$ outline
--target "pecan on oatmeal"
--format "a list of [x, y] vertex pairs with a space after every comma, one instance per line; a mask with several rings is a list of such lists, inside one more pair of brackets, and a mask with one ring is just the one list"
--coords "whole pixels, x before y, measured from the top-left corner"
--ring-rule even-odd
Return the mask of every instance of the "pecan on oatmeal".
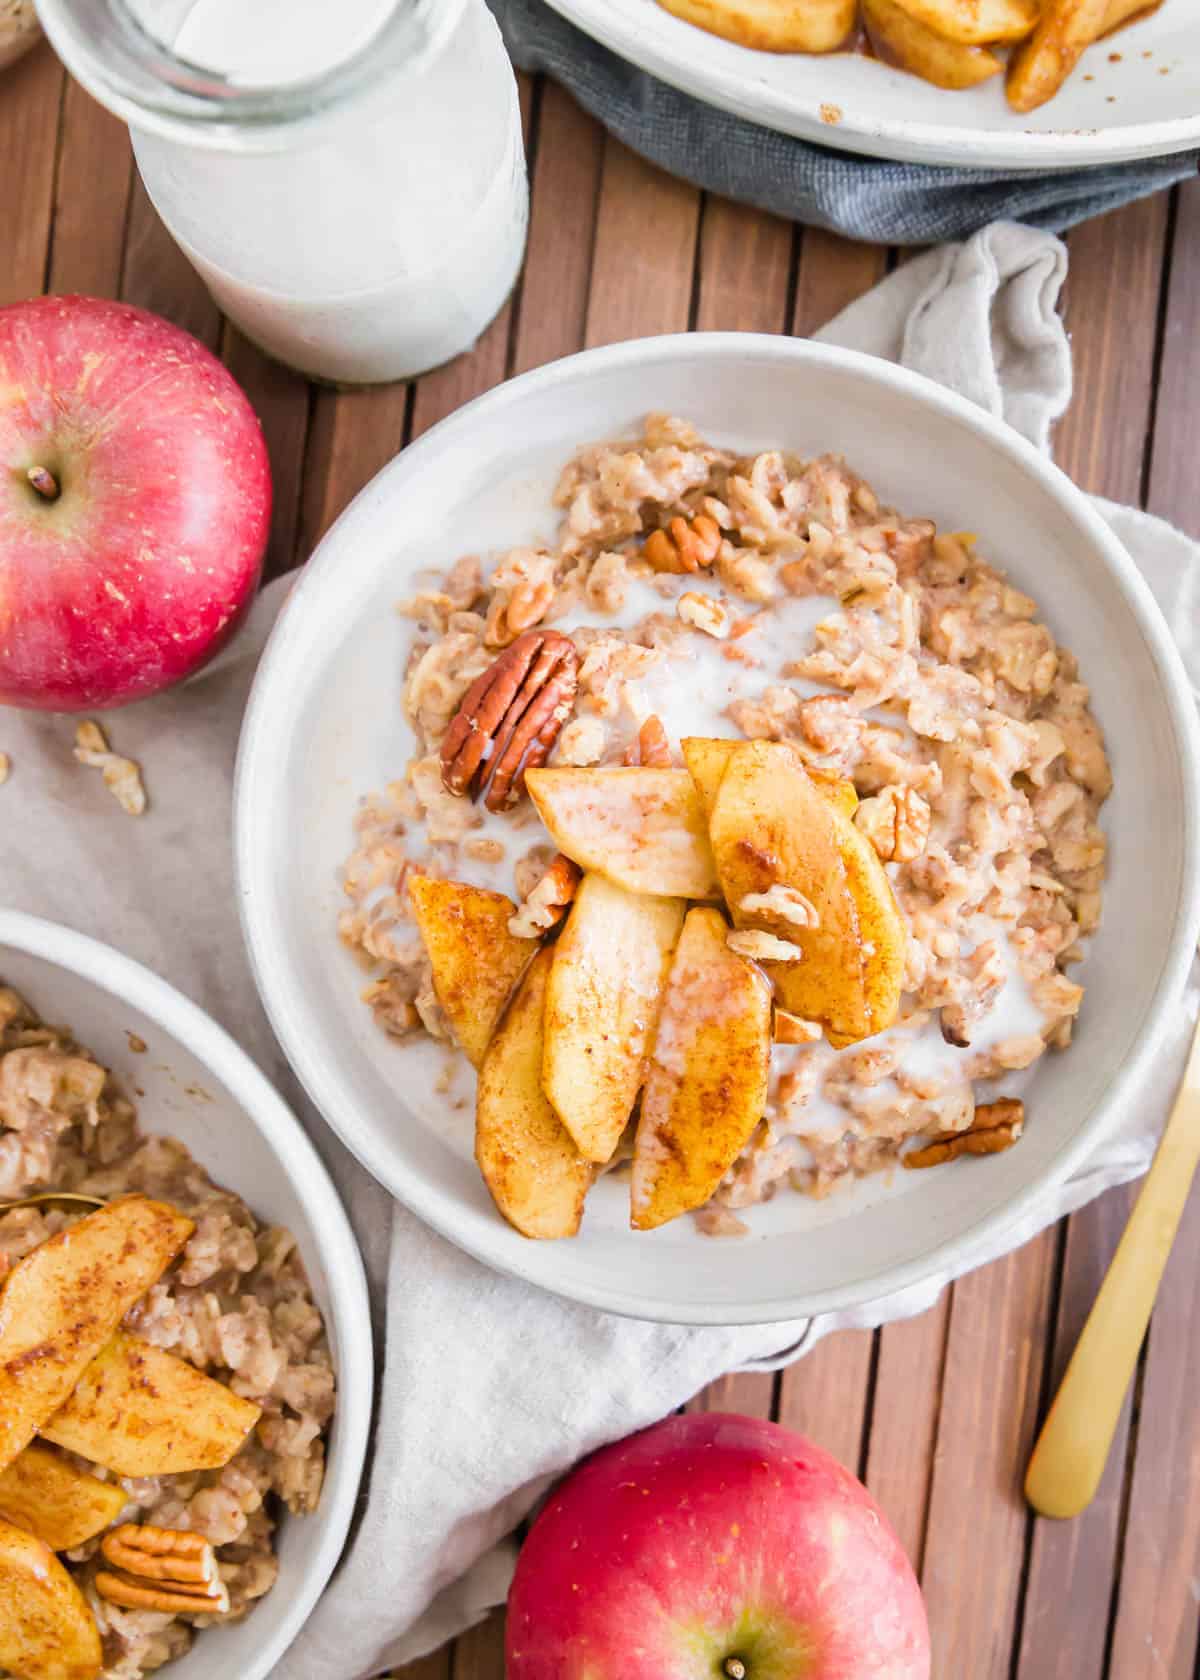
[[570, 712], [576, 686], [577, 655], [572, 641], [556, 632], [531, 631], [517, 638], [469, 689], [443, 740], [441, 751], [442, 779], [448, 791], [456, 795], [484, 793], [487, 808], [496, 812], [518, 802], [525, 770], [545, 761]]
[[[404, 701], [419, 744], [403, 777], [363, 803], [338, 931], [369, 972], [368, 998], [383, 1028], [398, 1038], [447, 1030], [431, 1008], [430, 949], [415, 933], [403, 882], [415, 868], [501, 897], [497, 924], [537, 943], [561, 939], [563, 892], [546, 871], [555, 854], [627, 891], [649, 903], [720, 905], [723, 962], [748, 964], [773, 993], [752, 1052], [768, 1061], [759, 1117], [702, 1209], [706, 1230], [732, 1230], [722, 1210], [745, 1210], [789, 1185], [821, 1197], [862, 1174], [1015, 1144], [1021, 1121], [985, 1123], [1047, 1052], [1067, 1052], [1086, 995], [1076, 967], [1101, 917], [1106, 845], [1100, 815], [1113, 780], [1083, 674], [1029, 596], [988, 556], [987, 538], [890, 507], [843, 459], [769, 448], [743, 454], [705, 441], [687, 421], [654, 413], [640, 436], [586, 445], [565, 465], [553, 500], [562, 517], [554, 539], [456, 567], [419, 599]], [[739, 867], [716, 863], [715, 804], [730, 750], [739, 741], [764, 744], [760, 793], [740, 811]], [[769, 818], [785, 839], [798, 827], [840, 834], [840, 847], [759, 846], [754, 829]], [[781, 815], [775, 785], [800, 775], [836, 809], [827, 820], [811, 801]], [[834, 1031], [827, 976], [865, 1005]], [[590, 962], [611, 962], [618, 917], [591, 930]], [[606, 1167], [628, 1158], [640, 1098], [632, 1102], [629, 1131]], [[569, 1138], [575, 1115], [562, 1088], [555, 1111]], [[868, 1007], [871, 976], [885, 985], [886, 1008]], [[543, 777], [574, 777], [553, 805]], [[524, 767], [535, 766], [536, 807], [521, 788]], [[731, 1024], [710, 1046], [710, 1063], [735, 1036]], [[597, 1043], [611, 1042], [611, 1023], [595, 1017]], [[547, 678], [536, 694], [523, 686], [532, 670]], [[1036, 1125], [1037, 1096], [1020, 1089]]]

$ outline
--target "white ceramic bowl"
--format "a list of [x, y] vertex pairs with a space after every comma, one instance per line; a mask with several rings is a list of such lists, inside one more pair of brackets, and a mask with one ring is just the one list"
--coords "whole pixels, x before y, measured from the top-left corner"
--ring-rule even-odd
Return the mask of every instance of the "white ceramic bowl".
[[[236, 847], [245, 933], [263, 997], [288, 1056], [329, 1122], [376, 1176], [441, 1232], [484, 1260], [562, 1294], [619, 1312], [681, 1322], [767, 1322], [867, 1300], [931, 1274], [971, 1241], [1008, 1225], [1035, 1194], [1071, 1171], [1128, 1101], [1179, 991], [1200, 921], [1200, 810], [1195, 719], [1180, 662], [1144, 583], [1105, 525], [1063, 475], [1009, 429], [943, 388], [878, 360], [804, 341], [748, 335], [694, 335], [638, 341], [585, 353], [531, 373], [472, 403], [413, 444], [369, 485], [328, 534], [292, 593], [262, 661], [243, 729], [236, 794]], [[842, 451], [885, 498], [909, 512], [982, 533], [982, 549], [1038, 598], [1053, 629], [1080, 656], [1111, 751], [1117, 788], [1105, 812], [1112, 849], [1105, 918], [1084, 968], [1088, 991], [1075, 1047], [1040, 1063], [1029, 1095], [1030, 1119], [1021, 1146], [984, 1164], [895, 1177], [901, 1186], [885, 1193], [876, 1181], [820, 1204], [790, 1192], [751, 1212], [752, 1236], [731, 1242], [702, 1237], [683, 1218], [647, 1237], [627, 1230], [627, 1184], [599, 1182], [578, 1239], [545, 1245], [521, 1239], [495, 1212], [473, 1162], [470, 1104], [456, 1111], [434, 1088], [441, 1053], [387, 1041], [359, 999], [364, 977], [335, 938], [339, 864], [350, 849], [356, 798], [402, 773], [411, 749], [399, 699], [411, 629], [394, 611], [419, 569], [553, 535], [548, 495], [561, 465], [579, 443], [629, 432], [648, 408], [671, 409], [723, 444]]]
[[[284, 1516], [278, 1535], [279, 1576], [275, 1586], [244, 1621], [199, 1635], [188, 1655], [170, 1666], [171, 1680], [266, 1680], [319, 1598], [344, 1545], [362, 1473], [373, 1395], [372, 1339], [365, 1277], [355, 1238], [330, 1179], [299, 1124], [278, 1094], [236, 1043], [201, 1010], [150, 971], [104, 945], [48, 921], [0, 909], [0, 975], [48, 1019], [69, 1024], [83, 1045], [145, 1095], [137, 1097], [142, 1127], [180, 1138], [217, 1181], [241, 1194], [256, 1214], [293, 1231], [331, 1338], [338, 1389], [338, 1407], [329, 1444], [326, 1480], [317, 1512], [303, 1517]], [[145, 1054], [129, 1050], [130, 1032], [146, 1042]]]
[[1200, 0], [1165, 0], [1159, 9], [1089, 49], [1058, 95], [1030, 114], [1015, 113], [1006, 103], [1001, 75], [969, 90], [943, 90], [882, 62], [849, 53], [816, 56], [755, 51], [713, 36], [667, 13], [655, 0], [550, 0], [558, 11], [618, 54], [690, 94], [751, 121], [829, 147], [891, 159], [978, 168], [1042, 171], [1084, 167], [1167, 154], [1200, 145]]

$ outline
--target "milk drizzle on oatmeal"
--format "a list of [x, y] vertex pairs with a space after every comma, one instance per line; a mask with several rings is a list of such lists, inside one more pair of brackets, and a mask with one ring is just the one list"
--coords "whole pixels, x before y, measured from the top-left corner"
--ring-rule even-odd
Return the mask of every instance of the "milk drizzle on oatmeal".
[[[1065, 975], [1097, 921], [1105, 842], [1094, 818], [1111, 784], [1102, 742], [1072, 658], [1036, 619], [1036, 606], [979, 557], [975, 543], [881, 509], [870, 489], [837, 459], [802, 462], [774, 451], [739, 459], [704, 444], [685, 423], [652, 415], [643, 443], [591, 446], [566, 467], [556, 500], [566, 509], [558, 550], [513, 549], [472, 581], [467, 560], [407, 609], [422, 626], [409, 670], [409, 714], [431, 752], [464, 689], [507, 639], [506, 612], [572, 635], [580, 652], [580, 692], [550, 764], [618, 763], [648, 716], [660, 718], [677, 764], [683, 735], [789, 739], [811, 763], [850, 776], [864, 800], [886, 788], [913, 789], [931, 809], [930, 837], [919, 857], [886, 865], [911, 937], [901, 1018], [886, 1032], [841, 1052], [819, 1044], [775, 1047], [767, 1117], [715, 1198], [729, 1208], [760, 1201], [783, 1178], [820, 1195], [842, 1178], [893, 1163], [908, 1138], [970, 1125], [975, 1082], [1017, 1079], [1050, 1043], [1065, 1047], [1083, 991]], [[440, 1029], [428, 988], [411, 977], [425, 962], [397, 885], [409, 863], [523, 899], [553, 849], [526, 801], [511, 816], [448, 800], [419, 752], [406, 776], [362, 806], [359, 849], [347, 868], [342, 938], [382, 976], [368, 995], [384, 1027]], [[682, 575], [656, 575], [639, 556], [645, 533], [703, 510], [727, 533], [713, 569]], [[429, 703], [424, 676], [446, 688]]]

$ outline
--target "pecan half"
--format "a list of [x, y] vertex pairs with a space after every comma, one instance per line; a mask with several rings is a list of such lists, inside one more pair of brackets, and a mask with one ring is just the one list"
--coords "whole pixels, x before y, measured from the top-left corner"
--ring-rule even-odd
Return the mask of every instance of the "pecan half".
[[904, 1167], [914, 1169], [934, 1167], [967, 1154], [983, 1156], [1002, 1152], [1012, 1147], [1022, 1134], [1024, 1122], [1024, 1105], [1020, 1099], [1003, 1098], [990, 1103], [977, 1106], [970, 1126], [961, 1132], [940, 1134], [931, 1138], [922, 1148], [904, 1155], [901, 1160]]
[[572, 709], [577, 683], [578, 654], [570, 638], [555, 631], [533, 630], [518, 637], [470, 687], [443, 740], [440, 753], [443, 784], [450, 793], [475, 798], [484, 792], [486, 808], [496, 812], [514, 805], [522, 794], [525, 769], [544, 763]]
[[100, 1549], [105, 1561], [113, 1566], [113, 1571], [99, 1571], [95, 1578], [96, 1591], [109, 1602], [123, 1608], [156, 1610], [174, 1614], [225, 1614], [230, 1609], [228, 1591], [220, 1579], [214, 1549], [208, 1541], [194, 1532], [160, 1528], [152, 1525], [123, 1524], [104, 1535]]
[[672, 518], [666, 528], [653, 532], [643, 546], [642, 553], [656, 571], [665, 573], [690, 574], [712, 564], [720, 550], [721, 530], [709, 515], [698, 514], [690, 522], [679, 516]]
[[106, 1560], [116, 1567], [155, 1581], [167, 1581], [191, 1585], [207, 1585], [219, 1579], [213, 1546], [202, 1536], [194, 1532], [127, 1523], [110, 1530], [101, 1541], [101, 1551]]
[[171, 1615], [223, 1615], [229, 1613], [230, 1603], [227, 1587], [220, 1583], [211, 1588], [183, 1586], [167, 1582], [154, 1583], [105, 1571], [98, 1571], [94, 1580], [95, 1589], [101, 1598], [120, 1608], [155, 1611]]

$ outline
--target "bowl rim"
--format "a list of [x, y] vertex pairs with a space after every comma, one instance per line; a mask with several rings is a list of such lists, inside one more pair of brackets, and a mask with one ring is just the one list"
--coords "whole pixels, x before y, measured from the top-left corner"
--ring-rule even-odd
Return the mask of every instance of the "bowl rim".
[[[399, 453], [368, 482], [325, 534], [296, 582], [264, 648], [249, 694], [238, 749], [234, 790], [234, 846], [238, 907], [251, 968], [266, 1012], [289, 1061], [318, 1110], [372, 1175], [439, 1234], [493, 1268], [573, 1301], [630, 1317], [681, 1324], [726, 1326], [789, 1321], [862, 1305], [930, 1280], [966, 1253], [1015, 1227], [1032, 1202], [1061, 1184], [1094, 1148], [1152, 1062], [1170, 1025], [1200, 934], [1200, 726], [1183, 662], [1148, 585], [1118, 538], [1067, 475], [1006, 422], [924, 375], [859, 351], [781, 335], [717, 332], [658, 335], [585, 350], [509, 379], [451, 413]], [[544, 1244], [513, 1245], [501, 1220], [463, 1231], [454, 1195], [429, 1184], [394, 1152], [348, 1133], [340, 1118], [345, 1105], [336, 1076], [300, 1026], [305, 1007], [286, 964], [283, 940], [255, 883], [270, 870], [257, 813], [258, 765], [277, 757], [273, 695], [290, 693], [289, 656], [308, 610], [346, 569], [335, 538], [385, 476], [402, 472], [418, 483], [423, 464], [478, 419], [589, 376], [635, 366], [649, 380], [656, 365], [682, 357], [716, 361], [728, 356], [792, 364], [797, 371], [844, 370], [903, 393], [965, 427], [1022, 469], [1058, 504], [1112, 578], [1153, 659], [1172, 726], [1183, 790], [1184, 867], [1174, 929], [1143, 1017], [1150, 1025], [1101, 1102], [1036, 1180], [957, 1236], [946, 1238], [920, 1256], [844, 1285], [735, 1304], [665, 1302], [646, 1289], [547, 1280], [537, 1257]]]
[[74, 973], [154, 1021], [216, 1075], [272, 1149], [281, 1171], [312, 1216], [313, 1233], [326, 1268], [330, 1311], [338, 1340], [336, 1450], [316, 1513], [324, 1525], [314, 1557], [299, 1588], [281, 1605], [278, 1624], [240, 1680], [266, 1680], [316, 1606], [343, 1552], [356, 1504], [366, 1458], [374, 1394], [373, 1336], [366, 1276], [358, 1243], [332, 1179], [296, 1116], [254, 1061], [206, 1012], [150, 969], [107, 944], [55, 922], [13, 909], [0, 908], [0, 947], [12, 947]]

